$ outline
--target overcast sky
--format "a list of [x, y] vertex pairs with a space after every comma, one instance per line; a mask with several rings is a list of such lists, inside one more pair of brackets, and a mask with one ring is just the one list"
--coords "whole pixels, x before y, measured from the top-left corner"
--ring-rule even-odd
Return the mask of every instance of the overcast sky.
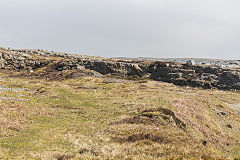
[[192, 57], [213, 58], [240, 59], [240, 0], [0, 0], [0, 46], [16, 48], [36, 48], [75, 53], [109, 57], [139, 57], [143, 56], [152, 57]]

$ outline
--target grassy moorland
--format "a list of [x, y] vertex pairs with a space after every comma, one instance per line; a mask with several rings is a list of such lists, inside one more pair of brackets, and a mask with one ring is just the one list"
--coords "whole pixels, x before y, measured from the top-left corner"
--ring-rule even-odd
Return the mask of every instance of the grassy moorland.
[[0, 93], [1, 100], [0, 111], [0, 159], [17, 159], [22, 160], [27, 159], [44, 160], [55, 159], [59, 160], [70, 159], [134, 159], [138, 160], [145, 159], [240, 159], [240, 114], [236, 109], [232, 108], [231, 104], [240, 104], [240, 93], [236, 92], [215, 90], [205, 90], [197, 88], [181, 87], [166, 83], [145, 80], [135, 81], [107, 78], [84, 77], [75, 79], [57, 80], [52, 81], [36, 78], [9, 77], [5, 74], [2, 74]]

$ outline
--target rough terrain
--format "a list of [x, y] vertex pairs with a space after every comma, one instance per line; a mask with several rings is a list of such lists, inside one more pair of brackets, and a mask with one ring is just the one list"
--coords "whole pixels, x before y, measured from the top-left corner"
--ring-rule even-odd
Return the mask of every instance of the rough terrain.
[[[0, 93], [1, 108], [0, 125], [0, 159], [40, 159], [44, 160], [85, 159], [134, 159], [138, 160], [145, 159], [240, 159], [240, 107], [239, 73], [237, 68], [222, 68], [214, 66], [191, 65], [178, 63], [147, 61], [140, 61], [113, 59], [75, 55], [68, 55], [40, 50], [16, 50], [1, 48], [1, 61], [2, 67], [0, 71], [1, 80]], [[182, 79], [187, 83], [174, 85], [178, 79]], [[196, 79], [186, 78], [185, 75], [197, 75]], [[180, 78], [170, 77], [175, 74], [181, 74]], [[201, 80], [199, 76], [204, 74], [206, 79]], [[199, 69], [205, 69], [204, 73], [199, 73]], [[213, 75], [212, 79], [207, 79], [209, 75]], [[198, 80], [200, 85], [194, 85]]]
[[56, 71], [60, 74], [60, 71], [74, 71], [78, 70], [83, 71], [87, 69], [93, 71], [100, 76], [102, 75], [111, 75], [123, 77], [130, 77], [150, 79], [160, 81], [169, 82], [174, 84], [184, 86], [201, 87], [207, 89], [217, 88], [227, 90], [240, 90], [240, 71], [238, 67], [226, 67], [214, 65], [204, 65], [187, 63], [167, 62], [158, 61], [122, 59], [106, 59], [98, 57], [93, 57], [52, 52], [41, 50], [26, 50], [6, 49], [2, 48], [0, 51], [0, 64], [2, 69], [20, 71], [27, 71], [34, 75], [48, 74], [51, 71]]

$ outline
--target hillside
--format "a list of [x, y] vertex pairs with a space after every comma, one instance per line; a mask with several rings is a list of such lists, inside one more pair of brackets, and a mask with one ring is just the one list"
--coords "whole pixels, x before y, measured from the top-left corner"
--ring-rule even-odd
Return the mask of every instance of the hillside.
[[212, 65], [205, 65], [160, 61], [156, 61], [133, 59], [109, 59], [98, 57], [92, 57], [86, 56], [52, 52], [41, 50], [24, 50], [6, 49], [2, 48], [0, 51], [1, 69], [12, 71], [21, 71], [21, 75], [27, 76], [44, 77], [47, 79], [51, 78], [70, 77], [77, 77], [86, 74], [91, 74], [100, 76], [105, 75], [134, 79], [138, 78], [143, 79], [150, 79], [158, 81], [162, 81], [171, 83], [182, 86], [201, 87], [207, 89], [211, 89], [216, 88], [224, 90], [240, 90], [240, 72], [239, 67], [235, 67]]
[[0, 159], [41, 159], [45, 160], [52, 159], [62, 160], [67, 159], [153, 159], [240, 159], [240, 81], [238, 68], [222, 68], [211, 65], [193, 65], [180, 63], [145, 60], [111, 59], [52, 52], [41, 50], [20, 50], [0, 48], [1, 58], [1, 67], [0, 74], [1, 78], [0, 93], [1, 106], [0, 127]]

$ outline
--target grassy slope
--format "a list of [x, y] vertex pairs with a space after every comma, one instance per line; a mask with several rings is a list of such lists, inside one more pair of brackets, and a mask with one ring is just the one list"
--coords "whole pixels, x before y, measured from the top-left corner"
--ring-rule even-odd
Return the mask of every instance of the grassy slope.
[[[0, 159], [8, 159], [91, 159], [95, 158], [104, 159], [122, 159], [126, 158], [133, 159], [167, 159], [186, 158], [191, 159], [228, 158], [240, 158], [240, 147], [239, 143], [240, 135], [240, 117], [238, 112], [230, 107], [230, 104], [240, 103], [240, 92], [219, 91], [217, 90], [212, 91], [198, 89], [177, 87], [171, 84], [149, 81], [132, 81], [105, 79], [88, 77], [88, 78], [71, 79], [62, 81], [48, 81], [37, 79], [3, 78], [1, 84], [5, 84], [13, 88], [28, 88], [28, 90], [20, 91], [13, 93], [10, 91], [4, 91], [0, 93], [1, 97], [16, 97], [23, 93], [22, 98], [27, 98], [31, 100], [27, 101], [17, 101], [1, 100], [0, 127]], [[167, 113], [174, 113], [173, 121], [171, 116], [158, 108], [168, 108]], [[219, 110], [227, 112], [225, 116], [216, 114]], [[178, 121], [187, 126], [186, 128], [179, 125]], [[226, 126], [231, 123], [232, 129]]]

